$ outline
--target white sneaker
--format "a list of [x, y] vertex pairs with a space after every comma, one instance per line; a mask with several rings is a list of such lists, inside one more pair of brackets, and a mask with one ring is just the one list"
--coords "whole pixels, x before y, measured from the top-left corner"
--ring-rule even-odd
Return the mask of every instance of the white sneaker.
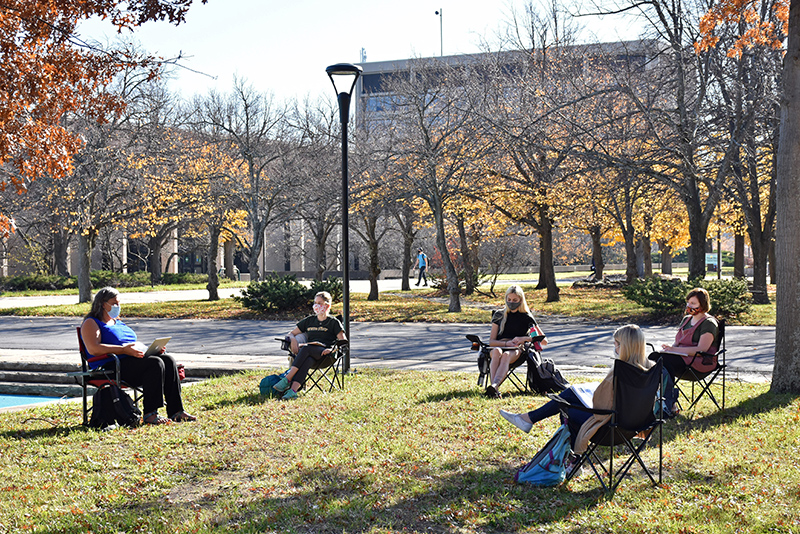
[[509, 422], [524, 432], [528, 433], [532, 428], [532, 423], [527, 422], [522, 419], [521, 415], [511, 413], [501, 409], [499, 411], [500, 415], [504, 418]]
[[566, 469], [566, 477], [576, 478], [580, 477], [584, 471], [582, 466], [573, 474], [577, 466], [580, 456], [573, 453], [568, 458]]

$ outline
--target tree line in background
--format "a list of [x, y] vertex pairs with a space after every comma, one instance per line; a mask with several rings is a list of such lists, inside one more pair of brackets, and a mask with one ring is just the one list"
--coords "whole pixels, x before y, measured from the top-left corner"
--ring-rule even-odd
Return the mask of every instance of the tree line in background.
[[[642, 41], [599, 45], [579, 45], [575, 21], [557, 2], [539, 10], [529, 4], [510, 21], [504, 38], [485, 53], [454, 62], [416, 59], [381, 86], [382, 110], [361, 109], [354, 132], [350, 159], [353, 230], [362, 240], [375, 300], [383, 246], [389, 237], [401, 241], [402, 273], [406, 285], [416, 242], [426, 232], [432, 233], [453, 312], [460, 309], [459, 294], [474, 291], [480, 269], [499, 272], [519, 255], [518, 235], [538, 237], [539, 288], [546, 289], [548, 302], [556, 300], [554, 230], [582, 231], [590, 238], [597, 279], [604, 275], [603, 244], [623, 242], [628, 279], [652, 273], [650, 250], [657, 243], [665, 273], [675, 250], [687, 247], [690, 279], [705, 276], [706, 241], [711, 227], [736, 236], [737, 275], [743, 276], [744, 242], [753, 248], [753, 300], [766, 302], [767, 264], [774, 247], [781, 50], [768, 41], [735, 50], [741, 25], [722, 22], [714, 26], [715, 46], [703, 46], [702, 23], [709, 7], [687, 2], [620, 2], [595, 6], [597, 12], [626, 11], [649, 21]], [[142, 244], [153, 281], [162, 277], [161, 251], [175, 231], [204, 244], [211, 299], [217, 299], [218, 246], [225, 247], [225, 272], [233, 276], [233, 249], [241, 251], [252, 281], [263, 279], [258, 263], [268, 230], [284, 228], [288, 220], [301, 220], [307, 234], [304, 248], [320, 279], [335, 263], [341, 217], [338, 111], [330, 100], [281, 102], [238, 79], [228, 94], [213, 92], [184, 101], [167, 91], [157, 63], [133, 45], [119, 46], [106, 70], [82, 70], [71, 94], [61, 96], [72, 104], [39, 116], [32, 106], [18, 113], [53, 129], [26, 143], [38, 151], [3, 148], [0, 207], [6, 229], [13, 223], [41, 272], [67, 273], [67, 243], [78, 244], [80, 300], [91, 299], [90, 262], [92, 249], [119, 233]], [[42, 14], [1, 11], [0, 24], [30, 21], [62, 55], [75, 48]], [[79, 48], [86, 62], [102, 63], [108, 52]], [[780, 26], [784, 21], [764, 2], [761, 19]], [[110, 242], [104, 249], [111, 268], [122, 267]], [[149, 12], [126, 20], [129, 26], [161, 15]], [[7, 121], [0, 124], [6, 133], [20, 126]]]

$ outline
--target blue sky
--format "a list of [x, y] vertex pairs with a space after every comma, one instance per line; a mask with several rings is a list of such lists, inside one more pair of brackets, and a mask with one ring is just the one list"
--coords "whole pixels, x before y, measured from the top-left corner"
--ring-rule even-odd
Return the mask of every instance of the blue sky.
[[[203, 74], [177, 68], [169, 87], [187, 97], [213, 89], [223, 92], [230, 91], [235, 76], [245, 79], [260, 91], [271, 91], [280, 99], [314, 97], [334, 92], [325, 73], [325, 66], [342, 62], [359, 63], [362, 48], [366, 50], [367, 62], [440, 55], [440, 20], [435, 11], [442, 9], [443, 45], [445, 55], [480, 51], [481, 39], [492, 41], [508, 20], [512, 8], [523, 9], [524, 1], [457, 0], [391, 2], [383, 0], [357, 0], [334, 2], [319, 0], [210, 0], [204, 5], [195, 0], [184, 25], [176, 27], [161, 23], [149, 23], [135, 32], [135, 37], [146, 50], [164, 57], [175, 57], [181, 52], [186, 66]], [[619, 38], [617, 30], [629, 33], [622, 38], [635, 38], [628, 24], [608, 20], [600, 22], [584, 19], [603, 41]], [[101, 23], [91, 21], [78, 28], [82, 37], [103, 42], [114, 37], [114, 30]]]

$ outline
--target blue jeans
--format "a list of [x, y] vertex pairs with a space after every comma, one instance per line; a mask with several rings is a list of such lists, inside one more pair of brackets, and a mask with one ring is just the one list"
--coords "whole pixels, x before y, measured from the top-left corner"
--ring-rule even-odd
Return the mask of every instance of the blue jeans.
[[[574, 449], [577, 431], [592, 414], [578, 409], [570, 408], [567, 412], [567, 417], [569, 421], [571, 447]], [[533, 424], [550, 417], [561, 413], [560, 404], [556, 401], [551, 400], [535, 410], [528, 412], [528, 416]], [[584, 405], [570, 387], [560, 393], [558, 396], [573, 405]]]

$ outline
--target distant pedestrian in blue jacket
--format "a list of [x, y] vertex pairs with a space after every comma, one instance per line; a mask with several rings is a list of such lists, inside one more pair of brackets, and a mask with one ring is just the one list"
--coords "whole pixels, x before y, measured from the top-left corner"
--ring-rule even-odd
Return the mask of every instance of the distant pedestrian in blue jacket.
[[421, 281], [424, 279], [424, 286], [428, 286], [427, 279], [425, 272], [428, 265], [428, 259], [424, 252], [422, 248], [418, 248], [417, 260], [414, 266], [419, 268], [419, 277], [417, 283], [414, 285], [419, 286]]

